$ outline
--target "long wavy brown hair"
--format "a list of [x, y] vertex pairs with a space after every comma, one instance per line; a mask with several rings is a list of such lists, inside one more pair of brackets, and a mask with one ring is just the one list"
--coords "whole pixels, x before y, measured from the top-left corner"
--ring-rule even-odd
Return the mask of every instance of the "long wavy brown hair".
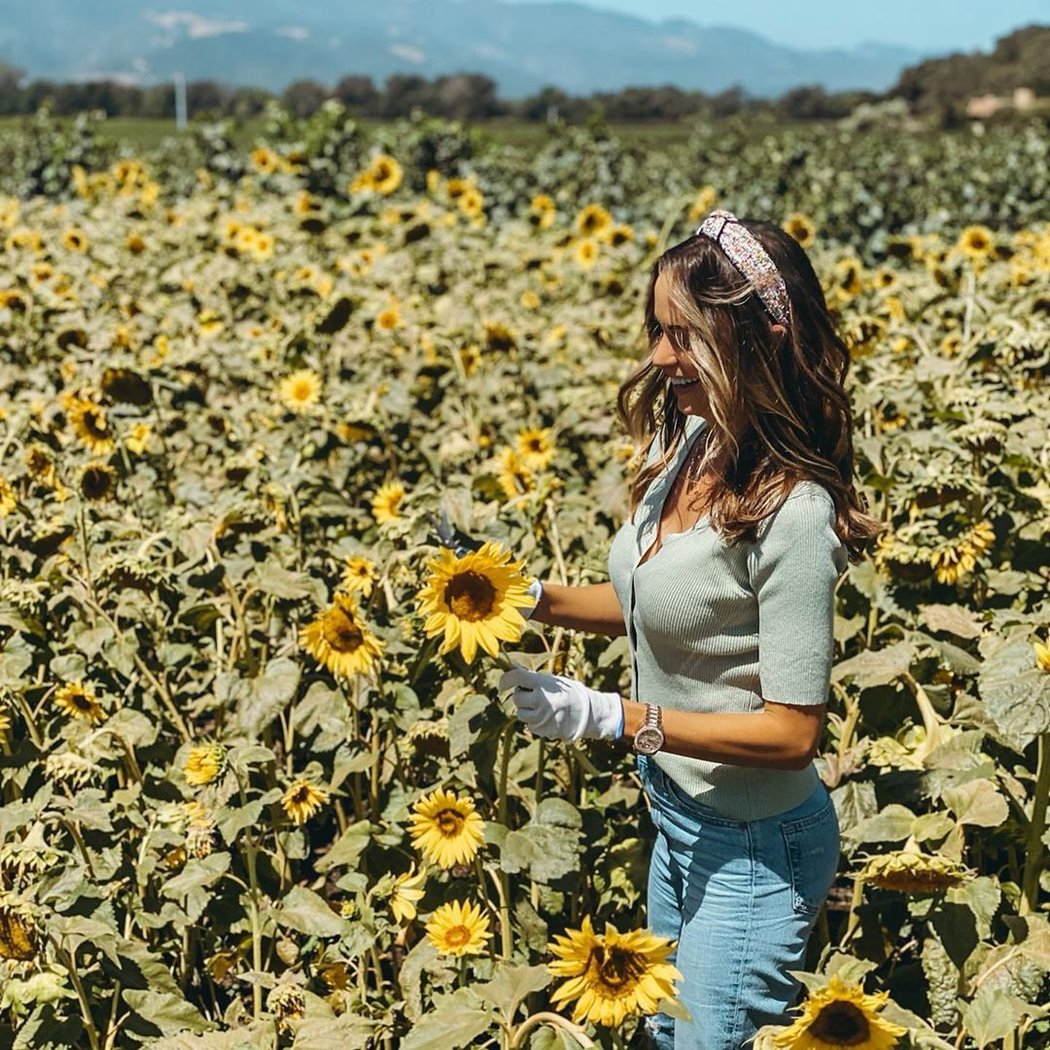
[[705, 235], [693, 236], [667, 249], [652, 265], [645, 306], [644, 331], [649, 353], [620, 387], [616, 404], [620, 420], [637, 446], [649, 450], [654, 440], [661, 440], [664, 454], [640, 469], [631, 483], [629, 504], [632, 515], [654, 477], [668, 464], [684, 437], [685, 418], [662, 371], [651, 362], [662, 331], [655, 315], [654, 290], [658, 276], [664, 274], [669, 300], [687, 334], [687, 345], [679, 344], [696, 367], [710, 407], [699, 469], [715, 477], [706, 499], [710, 522], [728, 542], [755, 541], [757, 524], [780, 507], [795, 483], [808, 478], [826, 487], [836, 506], [836, 531], [853, 563], [862, 560], [873, 538], [889, 527], [870, 515], [866, 498], [854, 487], [853, 420], [844, 382], [851, 360], [829, 313], [821, 285], [802, 246], [772, 222], [739, 220], [759, 240], [783, 276], [790, 300], [791, 318], [785, 332], [777, 329], [751, 284], [735, 268], [719, 245]]

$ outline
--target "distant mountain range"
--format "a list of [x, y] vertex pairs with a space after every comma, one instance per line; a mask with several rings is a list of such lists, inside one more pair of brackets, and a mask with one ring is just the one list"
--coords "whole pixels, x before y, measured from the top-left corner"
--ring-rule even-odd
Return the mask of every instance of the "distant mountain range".
[[774, 97], [799, 84], [821, 84], [829, 91], [857, 88], [883, 92], [895, 82], [901, 70], [928, 55], [914, 49], [871, 43], [852, 48], [802, 50], [781, 46], [754, 33], [731, 27], [702, 26], [681, 19], [658, 22], [562, 0], [525, 5], [489, 0], [389, 0], [311, 3], [300, 0], [177, 0], [144, 4], [137, 0], [48, 0], [9, 5], [0, 25], [0, 60], [23, 69], [29, 79], [75, 80], [107, 76], [142, 85], [167, 79], [179, 70], [189, 79], [209, 79], [279, 91], [295, 79], [311, 78], [330, 85], [347, 73], [366, 74], [380, 82], [393, 73], [413, 72], [431, 78], [442, 73], [477, 72], [493, 77], [503, 98], [521, 97], [551, 84], [576, 95], [637, 85], [668, 85], [714, 93], [739, 83], [751, 96]]

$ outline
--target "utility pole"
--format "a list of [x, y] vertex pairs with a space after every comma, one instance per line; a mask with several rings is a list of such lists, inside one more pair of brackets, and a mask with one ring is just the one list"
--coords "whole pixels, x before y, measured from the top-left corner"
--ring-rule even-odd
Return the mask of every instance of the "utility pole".
[[187, 110], [186, 83], [184, 74], [180, 71], [174, 74], [176, 130], [180, 131], [185, 129], [187, 124]]

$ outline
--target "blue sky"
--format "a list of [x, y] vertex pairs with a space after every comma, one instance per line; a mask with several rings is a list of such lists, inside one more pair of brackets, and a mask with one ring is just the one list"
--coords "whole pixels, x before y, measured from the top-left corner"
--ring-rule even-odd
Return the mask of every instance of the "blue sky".
[[[1050, 3], [1046, 0], [998, 0], [994, 3], [971, 0], [811, 0], [735, 0], [730, 4], [714, 4], [688, 0], [588, 0], [587, 6], [616, 10], [655, 20], [680, 16], [702, 25], [729, 25], [752, 30], [775, 42], [794, 47], [846, 47], [865, 42], [907, 45], [933, 55], [953, 51], [990, 50], [996, 38], [1018, 27], [1035, 23], [1050, 26]], [[537, 0], [512, 0], [519, 3], [541, 2]]]

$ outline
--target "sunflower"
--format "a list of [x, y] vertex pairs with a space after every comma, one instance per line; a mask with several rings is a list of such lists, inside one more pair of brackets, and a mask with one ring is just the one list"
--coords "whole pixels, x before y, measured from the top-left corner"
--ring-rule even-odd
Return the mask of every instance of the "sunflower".
[[391, 911], [396, 921], [401, 922], [414, 919], [416, 915], [416, 902], [424, 896], [425, 871], [415, 874], [414, 867], [408, 871], [398, 876], [395, 881], [388, 902]]
[[527, 310], [536, 310], [541, 304], [541, 300], [539, 295], [532, 289], [526, 289], [521, 295], [519, 299], [520, 305]]
[[73, 716], [89, 721], [93, 725], [101, 723], [105, 718], [105, 713], [92, 688], [79, 681], [66, 684], [57, 690], [55, 694], [55, 703]]
[[395, 158], [386, 154], [379, 154], [373, 160], [370, 168], [374, 191], [384, 195], [389, 195], [399, 187], [403, 178], [403, 171], [401, 166]]
[[355, 598], [351, 595], [337, 592], [332, 605], [302, 630], [301, 646], [334, 674], [348, 678], [357, 673], [369, 673], [375, 662], [383, 654], [383, 643], [369, 631], [358, 610]]
[[63, 246], [70, 251], [82, 254], [87, 251], [89, 242], [87, 237], [82, 230], [74, 228], [70, 228], [63, 232]]
[[833, 269], [835, 277], [834, 288], [840, 293], [850, 297], [859, 294], [863, 288], [863, 265], [858, 259], [847, 257], [837, 262]]
[[261, 174], [266, 175], [272, 174], [279, 168], [279, 158], [277, 154], [271, 150], [265, 147], [260, 147], [251, 151], [250, 156], [250, 160], [253, 165]]
[[416, 847], [420, 849], [426, 859], [445, 869], [470, 863], [484, 842], [484, 823], [469, 796], [460, 798], [451, 792], [439, 788], [415, 802], [409, 831]]
[[1045, 672], [1050, 673], [1050, 640], [1041, 643], [1038, 639], [1032, 643], [1037, 666]]
[[35, 923], [23, 905], [14, 898], [0, 898], [0, 958], [21, 961], [32, 960], [37, 954], [40, 941], [39, 932]]
[[583, 238], [576, 243], [574, 250], [574, 255], [577, 263], [581, 268], [588, 269], [593, 266], [598, 256], [599, 250], [598, 242], [592, 238]]
[[400, 507], [405, 497], [405, 489], [403, 484], [397, 481], [393, 481], [385, 484], [378, 490], [372, 500], [371, 505], [373, 516], [378, 524], [382, 526], [401, 520]]
[[147, 247], [147, 243], [142, 235], [138, 231], [133, 231], [128, 233], [125, 244], [129, 252], [135, 255], [143, 254]]
[[368, 168], [358, 174], [350, 184], [351, 193], [370, 191], [385, 195], [393, 193], [401, 184], [403, 177], [403, 169], [396, 159], [386, 154], [378, 154], [372, 161]]
[[984, 259], [994, 252], [995, 246], [995, 240], [993, 232], [987, 227], [982, 225], [971, 225], [963, 228], [956, 245], [957, 250], [973, 259]]
[[298, 825], [302, 825], [322, 807], [329, 799], [329, 793], [305, 778], [299, 778], [293, 782], [283, 795], [281, 799], [281, 804], [287, 815]]
[[815, 240], [815, 227], [811, 219], [802, 212], [792, 212], [783, 225], [783, 229], [805, 249], [811, 247]]
[[601, 204], [589, 204], [580, 211], [575, 220], [575, 226], [580, 236], [584, 238], [590, 238], [600, 234], [613, 224], [612, 216]]
[[905, 849], [878, 855], [869, 858], [858, 876], [862, 880], [883, 889], [915, 893], [927, 893], [945, 890], [963, 881], [967, 870], [950, 858]]
[[630, 242], [634, 239], [634, 232], [631, 226], [626, 224], [617, 224], [608, 228], [602, 235], [602, 240], [613, 248], [619, 247]]
[[481, 192], [477, 188], [472, 186], [460, 195], [457, 202], [457, 207], [462, 213], [471, 218], [475, 218], [483, 214], [484, 208], [484, 198]]
[[375, 326], [380, 329], [386, 331], [390, 331], [400, 326], [401, 322], [401, 315], [398, 301], [392, 297], [387, 307], [377, 313], [375, 320]]
[[64, 396], [62, 401], [67, 417], [77, 436], [95, 455], [107, 455], [113, 450], [113, 439], [108, 427], [106, 409], [92, 400], [70, 396]]
[[441, 955], [462, 956], [483, 952], [486, 942], [492, 935], [489, 929], [489, 921], [477, 904], [453, 901], [440, 906], [432, 915], [426, 926], [428, 938]]
[[811, 993], [794, 1023], [774, 1037], [774, 1045], [783, 1050], [833, 1050], [840, 1047], [849, 1047], [855, 1050], [891, 1050], [908, 1030], [881, 1017], [878, 1012], [888, 998], [888, 993], [866, 995], [860, 985], [848, 985], [835, 975], [831, 977], [828, 985], [819, 991]]
[[445, 653], [458, 646], [464, 659], [469, 663], [474, 660], [478, 646], [494, 657], [499, 654], [499, 641], [517, 642], [520, 638], [526, 622], [518, 609], [532, 607], [535, 603], [528, 590], [531, 581], [521, 574], [523, 562], [512, 562], [510, 552], [497, 543], [486, 541], [479, 550], [459, 556], [446, 547], [426, 564], [429, 572], [426, 585], [417, 597], [421, 612], [427, 614], [424, 629], [427, 636], [445, 635], [439, 653]]
[[508, 447], [502, 450], [498, 458], [498, 479], [505, 496], [509, 500], [532, 490], [534, 486], [534, 481], [532, 472], [519, 454], [512, 448]]
[[688, 221], [696, 222], [708, 214], [714, 207], [717, 200], [717, 192], [713, 186], [705, 185], [698, 190], [688, 214]]
[[929, 553], [930, 565], [934, 570], [937, 581], [946, 584], [954, 584], [967, 573], [974, 569], [976, 562], [975, 552], [967, 542], [949, 543]]
[[664, 999], [674, 1000], [677, 994], [672, 982], [683, 977], [674, 965], [666, 961], [676, 943], [642, 929], [621, 933], [607, 922], [603, 936], [595, 934], [590, 917], [586, 915], [579, 930], [570, 930], [564, 935], [557, 935], [548, 948], [559, 960], [548, 963], [548, 969], [556, 976], [570, 978], [551, 995], [552, 1003], [557, 1007], [574, 1000], [573, 1020], [577, 1023], [591, 1022], [617, 1028], [628, 1016], [655, 1013]]
[[219, 743], [206, 743], [192, 747], [186, 757], [183, 769], [187, 782], [195, 786], [201, 786], [211, 783], [221, 775], [226, 765], [226, 749]]
[[548, 467], [555, 453], [555, 449], [550, 430], [546, 428], [533, 428], [520, 431], [516, 438], [516, 445], [517, 453], [528, 468], [535, 470], [543, 470]]
[[17, 507], [17, 499], [13, 488], [6, 478], [0, 477], [0, 518], [6, 517], [14, 511]]
[[274, 1015], [279, 1029], [287, 1031], [291, 1030], [294, 1022], [301, 1020], [305, 1016], [306, 1004], [305, 992], [302, 988], [292, 984], [282, 984], [275, 987], [270, 991], [267, 997], [267, 1008]]
[[514, 349], [516, 345], [516, 337], [512, 330], [507, 326], [499, 322], [486, 322], [484, 326], [485, 332], [485, 344], [487, 349], [496, 352], [505, 352]]
[[148, 448], [152, 431], [150, 423], [139, 422], [134, 425], [125, 437], [124, 444], [131, 452], [137, 455], [142, 455]]
[[530, 203], [529, 220], [532, 225], [540, 229], [550, 228], [554, 223], [556, 215], [556, 206], [554, 201], [548, 194], [537, 194]]
[[370, 597], [377, 574], [376, 565], [369, 558], [359, 555], [346, 557], [342, 581], [343, 588], [349, 592], [360, 591], [364, 599]]
[[291, 373], [280, 382], [278, 389], [278, 395], [281, 401], [288, 410], [296, 414], [303, 414], [309, 411], [319, 400], [321, 389], [321, 378], [313, 369], [300, 369]]
[[79, 480], [79, 491], [84, 498], [91, 501], [101, 501], [111, 497], [116, 487], [117, 475], [113, 468], [103, 462], [95, 461], [85, 465], [81, 472]]

